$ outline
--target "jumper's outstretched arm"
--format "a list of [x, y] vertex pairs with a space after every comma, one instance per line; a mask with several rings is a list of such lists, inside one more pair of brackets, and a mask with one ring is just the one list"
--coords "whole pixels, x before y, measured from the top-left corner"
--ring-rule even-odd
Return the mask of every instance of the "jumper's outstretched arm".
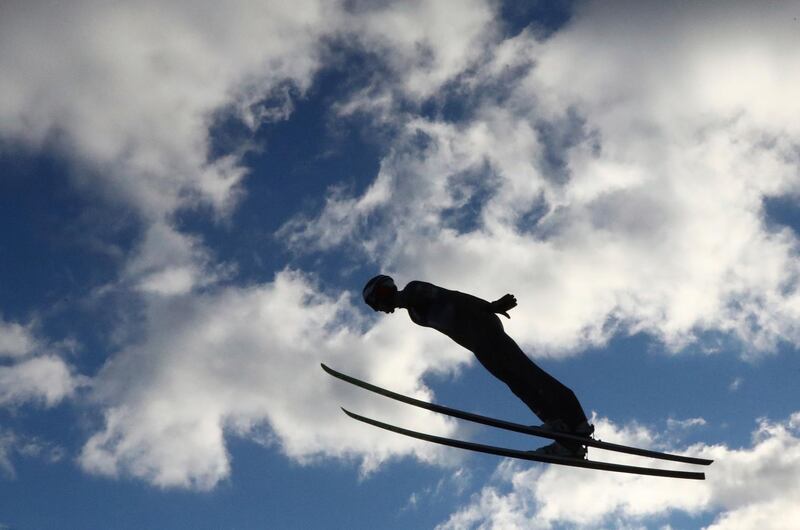
[[501, 314], [507, 318], [511, 318], [510, 317], [507, 312], [511, 309], [517, 306], [517, 301], [513, 294], [507, 294], [502, 297], [490, 303], [491, 310], [495, 313]]

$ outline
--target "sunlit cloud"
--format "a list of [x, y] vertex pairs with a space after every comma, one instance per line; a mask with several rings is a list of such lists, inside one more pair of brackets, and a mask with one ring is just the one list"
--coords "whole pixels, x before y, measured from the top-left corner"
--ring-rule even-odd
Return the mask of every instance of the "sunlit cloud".
[[[750, 447], [737, 448], [720, 445], [695, 444], [681, 452], [716, 459], [706, 471], [707, 480], [677, 485], [672, 480], [554, 467], [525, 469], [522, 465], [506, 464], [496, 484], [486, 486], [469, 502], [438, 527], [442, 529], [469, 528], [554, 528], [560, 523], [580, 528], [647, 526], [663, 524], [671, 513], [679, 511], [691, 517], [716, 513], [713, 529], [754, 528], [781, 529], [791, 527], [797, 515], [797, 501], [800, 495], [795, 477], [800, 469], [800, 436], [795, 415], [781, 422], [760, 421]], [[602, 418], [595, 418], [598, 436], [630, 444], [648, 446], [659, 439], [658, 434], [638, 426], [621, 426]], [[642, 464], [643, 460], [614, 454], [615, 461]]]

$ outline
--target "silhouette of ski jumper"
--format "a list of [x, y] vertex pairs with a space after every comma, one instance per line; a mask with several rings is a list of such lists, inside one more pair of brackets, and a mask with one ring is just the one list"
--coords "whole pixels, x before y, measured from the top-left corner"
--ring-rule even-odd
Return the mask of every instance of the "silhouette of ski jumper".
[[[371, 279], [363, 289], [364, 301], [376, 311], [391, 313], [397, 308], [406, 308], [413, 323], [438, 330], [472, 352], [483, 366], [493, 375], [502, 381], [545, 423], [545, 427], [558, 431], [590, 436], [593, 431], [577, 398], [572, 391], [534, 363], [506, 333], [497, 314], [510, 318], [507, 312], [517, 305], [515, 297], [509, 293], [492, 303], [462, 292], [446, 289], [423, 281], [411, 281], [399, 292], [390, 276], [380, 275]], [[545, 453], [584, 457], [585, 449], [576, 444], [557, 442], [538, 450]]]

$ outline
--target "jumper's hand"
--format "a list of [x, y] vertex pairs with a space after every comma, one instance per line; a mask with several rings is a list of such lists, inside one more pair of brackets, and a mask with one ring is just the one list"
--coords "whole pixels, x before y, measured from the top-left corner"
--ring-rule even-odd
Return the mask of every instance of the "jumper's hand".
[[507, 318], [511, 318], [510, 317], [507, 312], [511, 309], [517, 306], [517, 301], [515, 297], [511, 294], [507, 294], [500, 298], [490, 303], [490, 307], [492, 312], [500, 314]]

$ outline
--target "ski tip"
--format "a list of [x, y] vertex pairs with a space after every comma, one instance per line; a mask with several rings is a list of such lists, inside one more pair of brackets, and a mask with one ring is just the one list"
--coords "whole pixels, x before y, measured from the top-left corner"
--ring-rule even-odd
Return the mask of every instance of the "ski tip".
[[331, 370], [325, 363], [321, 362], [320, 365], [323, 370], [328, 373], [332, 372], [331, 371]]
[[365, 417], [359, 414], [352, 412], [347, 409], [343, 407], [340, 407], [343, 412], [348, 416], [353, 419], [359, 420], [360, 421], [364, 421]]

